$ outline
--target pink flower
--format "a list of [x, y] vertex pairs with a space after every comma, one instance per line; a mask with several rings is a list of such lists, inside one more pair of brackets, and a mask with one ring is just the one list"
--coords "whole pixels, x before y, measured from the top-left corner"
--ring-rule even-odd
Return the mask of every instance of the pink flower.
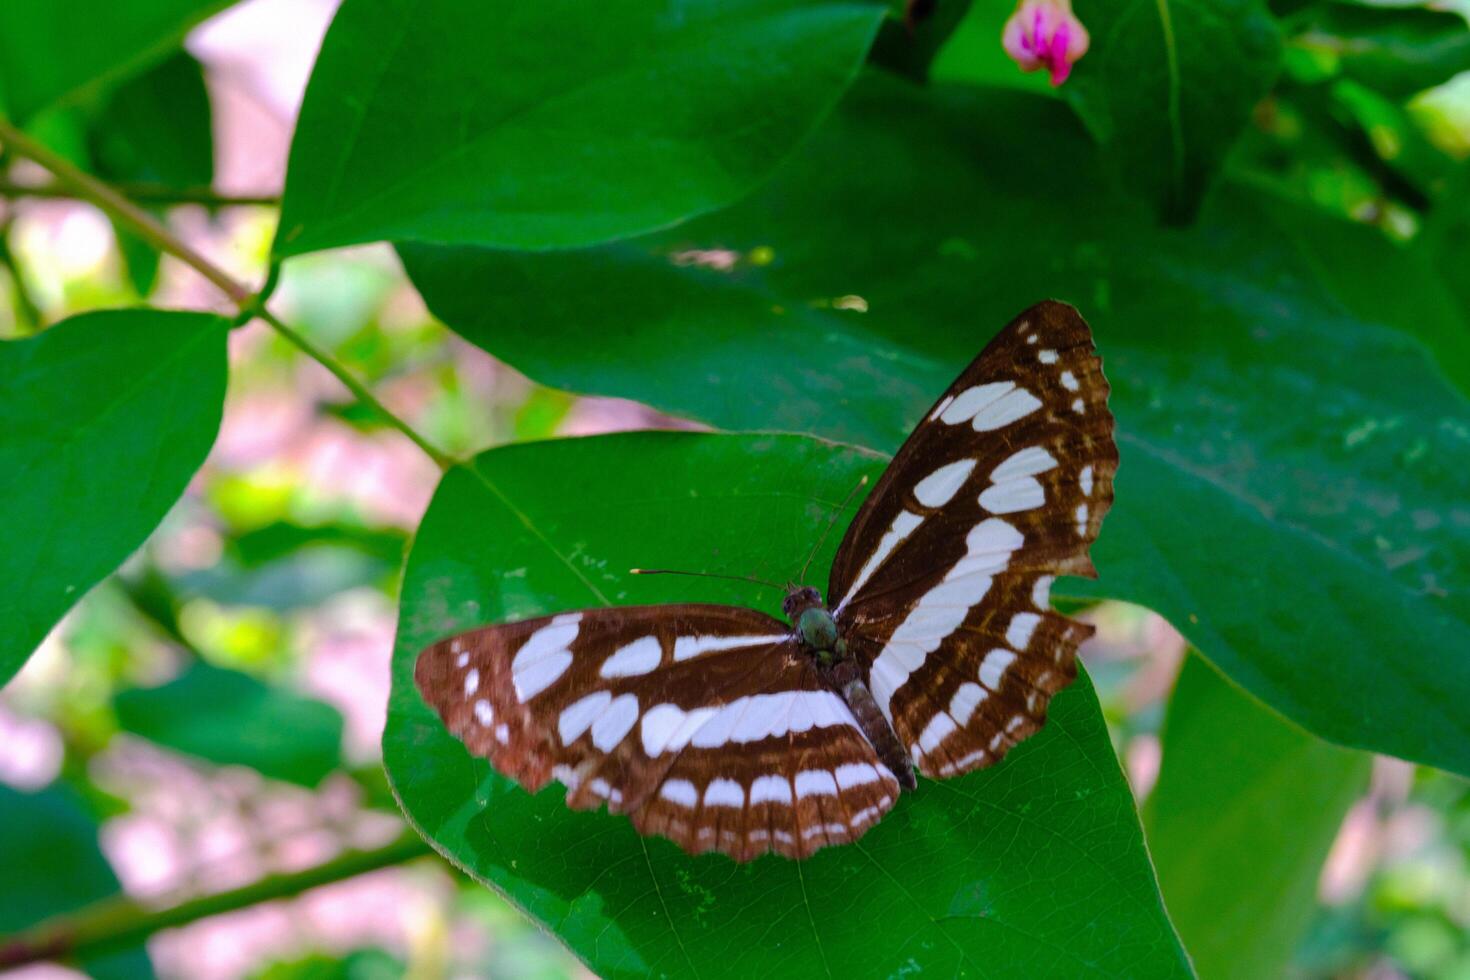
[[1073, 64], [1086, 53], [1089, 43], [1088, 32], [1072, 11], [1070, 0], [1022, 0], [1005, 26], [1002, 39], [1004, 49], [1023, 71], [1032, 72], [1044, 66], [1050, 71], [1050, 83], [1056, 87], [1066, 80]]

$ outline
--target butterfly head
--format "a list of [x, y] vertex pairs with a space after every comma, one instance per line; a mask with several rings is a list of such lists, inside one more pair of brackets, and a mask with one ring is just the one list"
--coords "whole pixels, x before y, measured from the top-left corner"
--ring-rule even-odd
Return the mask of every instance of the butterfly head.
[[791, 586], [782, 604], [783, 613], [795, 624], [801, 615], [807, 608], [822, 607], [822, 598], [820, 593], [817, 589], [806, 586]]

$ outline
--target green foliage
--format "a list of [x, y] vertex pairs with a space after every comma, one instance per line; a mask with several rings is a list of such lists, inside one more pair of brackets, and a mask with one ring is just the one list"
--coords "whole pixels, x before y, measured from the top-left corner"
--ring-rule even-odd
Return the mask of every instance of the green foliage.
[[[1466, 329], [1427, 270], [1360, 230], [1233, 189], [1210, 204], [1190, 233], [1159, 229], [1136, 205], [1109, 195], [1087, 146], [1054, 105], [997, 93], [929, 92], [875, 78], [857, 88], [817, 141], [752, 200], [653, 239], [549, 256], [402, 246], [406, 267], [435, 313], [460, 332], [543, 382], [575, 390], [633, 398], [725, 428], [792, 428], [892, 451], [933, 398], [1003, 322], [1041, 295], [1077, 302], [1095, 326], [1111, 383], [1123, 457], [1114, 510], [1097, 552], [1102, 593], [1164, 612], [1216, 665], [1271, 705], [1324, 737], [1470, 773], [1470, 665], [1454, 654], [1469, 618], [1470, 531], [1453, 518], [1470, 454], [1466, 399], [1439, 380], [1421, 342], [1437, 346], [1464, 384]], [[1014, 132], [1029, 121], [1047, 140], [988, 154], [988, 125]], [[738, 261], [731, 272], [698, 267], [687, 255], [724, 248]], [[1322, 256], [1353, 257], [1340, 278], [1318, 272]], [[867, 312], [839, 308], [846, 294], [861, 296]], [[855, 230], [851, 216], [861, 214], [871, 233]]]
[[75, 317], [32, 338], [0, 344], [0, 377], [5, 381], [0, 406], [0, 498], [7, 502], [8, 519], [0, 524], [0, 617], [8, 626], [0, 646], [0, 681], [13, 675], [63, 613], [143, 542], [178, 498], [214, 441], [222, 410], [226, 369], [226, 323], [214, 316], [150, 310], [98, 312]]
[[1314, 910], [1319, 871], [1348, 806], [1366, 789], [1370, 760], [1366, 755], [1333, 747], [1288, 724], [1231, 685], [1196, 656], [1184, 663], [1171, 701], [1163, 736], [1163, 764], [1144, 813], [1149, 845], [1170, 915], [1186, 944], [1200, 977], [1250, 979], [1282, 975]]
[[[1464, 505], [1470, 438], [1470, 127], [1452, 120], [1452, 78], [1470, 68], [1470, 31], [1462, 16], [1415, 6], [1297, 0], [1074, 0], [1093, 45], [1061, 90], [1016, 69], [998, 42], [1010, 5], [947, 0], [909, 29], [901, 0], [620, 0], [607, 4], [345, 0], [321, 48], [293, 142], [275, 244], [298, 321], [276, 331], [347, 380], [360, 372], [418, 413], [410, 427], [352, 383], [357, 403], [310, 404], [354, 448], [395, 429], [454, 451], [547, 437], [585, 422], [580, 394], [617, 396], [736, 434], [647, 433], [496, 448], [448, 470], [417, 533], [273, 482], [280, 474], [207, 472], [170, 531], [89, 602], [66, 637], [65, 681], [0, 706], [50, 711], [72, 789], [1, 793], [0, 888], [0, 934], [118, 891], [80, 798], [123, 812], [127, 794], [90, 781], [91, 762], [118, 728], [185, 754], [310, 787], [343, 766], [343, 718], [283, 681], [320, 621], [401, 600], [384, 761], [404, 813], [451, 860], [504, 894], [602, 975], [897, 975], [902, 973], [1255, 977], [1288, 971], [1456, 976], [1470, 960], [1460, 921], [1470, 807], [1463, 779], [1422, 771], [1404, 807], [1438, 815], [1442, 851], [1386, 863], [1355, 902], [1314, 911], [1314, 884], [1343, 812], [1362, 790], [1367, 758], [1316, 737], [1470, 775], [1470, 527]], [[1114, 661], [1057, 697], [1048, 726], [997, 768], [925, 784], [861, 841], [803, 862], [686, 857], [666, 840], [638, 838], [624, 818], [567, 811], [559, 786], [526, 795], [451, 738], [412, 688], [412, 660], [425, 643], [458, 628], [593, 604], [704, 600], [771, 606], [771, 597], [724, 581], [628, 577], [632, 564], [790, 577], [838, 500], [900, 442], [935, 395], [1014, 312], [1048, 295], [1074, 302], [1095, 326], [1119, 425], [1117, 502], [1095, 554], [1101, 580], [1062, 582], [1063, 601], [1123, 598], [1163, 613], [1210, 662], [1187, 660], [1166, 708], [1162, 768], [1146, 812], [1154, 869], [1103, 716], [1121, 745], [1158, 725], [1158, 710], [1121, 704]], [[26, 209], [6, 205], [0, 246], [0, 284], [16, 312], [0, 329], [39, 335], [0, 344], [0, 621], [0, 683], [7, 682], [71, 605], [136, 551], [183, 493], [216, 436], [226, 386], [226, 319], [145, 309], [50, 318], [126, 288], [52, 281], [27, 266]], [[20, 165], [26, 134], [103, 181], [197, 191], [214, 179], [209, 90], [181, 40], [220, 0], [8, 0], [0, 4], [0, 106], [6, 194], [38, 177]], [[397, 271], [309, 251], [391, 239], [431, 310], [460, 335], [555, 391], [483, 365], [431, 323], [381, 330]], [[265, 976], [375, 976], [432, 970], [371, 950], [278, 963]], [[190, 645], [271, 669], [272, 683], [196, 660], [160, 688], [132, 687]], [[137, 293], [151, 292], [160, 240], [110, 212]], [[300, 383], [280, 344], [240, 345], [232, 387], [265, 364], [273, 385]], [[100, 977], [147, 975], [146, 952], [129, 944], [79, 964]], [[556, 971], [556, 961], [495, 949], [478, 972]], [[96, 203], [102, 195], [52, 162], [58, 184]], [[365, 793], [387, 795], [381, 774], [355, 772]], [[493, 373], [496, 401], [465, 379]], [[278, 265], [242, 277], [275, 283]]]
[[1292, 19], [1289, 26], [1297, 33], [1289, 52], [1292, 58], [1309, 62], [1313, 70], [1324, 77], [1340, 75], [1371, 87], [1388, 98], [1403, 98], [1445, 81], [1460, 72], [1470, 70], [1470, 33], [1463, 15], [1417, 7], [1394, 7], [1345, 2], [1314, 4]]
[[248, 766], [271, 778], [312, 786], [338, 767], [343, 725], [342, 716], [332, 706], [265, 683], [247, 674], [196, 662], [174, 679], [158, 687], [127, 690], [117, 695], [114, 704], [120, 728], [163, 746], [216, 764]]
[[630, 0], [598, 7], [595, 17], [581, 1], [465, 4], [457, 0], [346, 0], [332, 24], [309, 85], [292, 151], [275, 253], [286, 256], [338, 245], [387, 239], [537, 248], [583, 245], [647, 231], [728, 203], [748, 191], [827, 114], [856, 71], [885, 11], [879, 4], [820, 0], [699, 0], [670, 9], [656, 0]]
[[[774, 857], [739, 866], [720, 856], [689, 858], [666, 840], [638, 838], [625, 818], [569, 811], [558, 786], [531, 797], [469, 755], [422, 702], [412, 681], [414, 657], [431, 640], [472, 625], [592, 605], [684, 601], [738, 602], [780, 612], [772, 595], [715, 580], [634, 578], [625, 569], [664, 563], [785, 578], [799, 572], [811, 535], [863, 473], [876, 476], [885, 461], [871, 454], [797, 436], [644, 433], [493, 449], [446, 475], [418, 532], [406, 572], [384, 753], [389, 775], [410, 819], [459, 865], [500, 889], [559, 936], [601, 976], [890, 975], [912, 964], [949, 974], [980, 972], [996, 961], [1025, 976], [1185, 975], [1188, 966], [1162, 908], [1131, 800], [1086, 676], [1053, 702], [1049, 724], [998, 767], [953, 781], [926, 782], [859, 842], [798, 863]], [[825, 568], [837, 544], [830, 539], [812, 567]]]
[[106, 88], [161, 58], [178, 45], [187, 30], [210, 14], [229, 5], [229, 0], [131, 0], [127, 3], [99, 3], [92, 0], [9, 0], [0, 6], [0, 84], [9, 116], [23, 122], [42, 110], [57, 104], [79, 105], [97, 97]]
[[1153, 201], [1166, 221], [1182, 223], [1193, 216], [1212, 177], [1245, 124], [1254, 105], [1270, 88], [1278, 69], [1282, 43], [1278, 27], [1261, 0], [1078, 0], [1074, 9], [1085, 24], [1094, 25], [1091, 47], [1065, 88], [1067, 96], [1105, 151], [1105, 162], [1123, 182]]
[[[0, 936], [11, 933], [54, 915], [75, 910], [97, 900], [116, 896], [120, 890], [118, 880], [98, 847], [96, 823], [70, 791], [57, 785], [34, 793], [19, 792], [0, 783], [0, 839], [6, 842], [0, 851]], [[141, 943], [83, 960], [80, 964], [95, 980], [137, 980], [153, 976], [151, 966]]]

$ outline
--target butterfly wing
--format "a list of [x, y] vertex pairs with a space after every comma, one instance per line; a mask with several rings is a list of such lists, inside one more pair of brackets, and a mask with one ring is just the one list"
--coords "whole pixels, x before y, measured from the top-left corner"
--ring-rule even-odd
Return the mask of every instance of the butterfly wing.
[[421, 653], [414, 672], [418, 688], [456, 736], [500, 771], [534, 793], [554, 778], [566, 786], [569, 806], [629, 814], [639, 832], [666, 835], [691, 854], [716, 849], [744, 861], [772, 850], [796, 858], [859, 837], [894, 803], [898, 783], [877, 758], [845, 702], [822, 683], [810, 657], [801, 654], [786, 624], [753, 610], [710, 604], [595, 609], [480, 628], [436, 643]]
[[1112, 482], [1118, 459], [1107, 401], [1109, 390], [1086, 323], [1072, 306], [1046, 301], [1024, 312], [996, 336], [937, 402], [898, 452], [854, 519], [836, 555], [828, 591], [840, 629], [868, 672], [873, 695], [923, 774], [945, 777], [990, 764], [1044, 723], [1048, 700], [1075, 677], [1075, 651], [1092, 630], [1049, 609], [1049, 590], [1057, 574], [1096, 577], [1088, 550], [1112, 501]]

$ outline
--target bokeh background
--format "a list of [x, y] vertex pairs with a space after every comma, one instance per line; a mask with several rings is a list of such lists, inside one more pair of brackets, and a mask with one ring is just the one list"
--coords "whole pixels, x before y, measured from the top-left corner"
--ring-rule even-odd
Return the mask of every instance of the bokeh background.
[[[100, 850], [127, 895], [160, 908], [330, 862], [340, 854], [404, 846], [381, 868], [154, 935], [146, 950], [159, 977], [585, 976], [585, 968], [496, 895], [470, 882], [407, 836], [379, 766], [400, 561], [437, 481], [437, 469], [400, 436], [366, 417], [322, 368], [258, 323], [234, 332], [224, 427], [204, 469], [149, 543], [70, 614], [0, 698], [0, 784], [54, 796], [58, 841], [68, 813], [100, 818]], [[275, 308], [338, 358], [437, 445], [458, 456], [516, 440], [678, 424], [632, 402], [579, 398], [535, 385], [432, 320], [386, 245], [316, 255], [289, 263]], [[1395, 760], [1376, 759], [1369, 792], [1348, 811], [1317, 884], [1318, 909], [1293, 966], [1301, 977], [1470, 977], [1470, 789], [1464, 780]], [[1470, 155], [1470, 72], [1410, 100], [1407, 111], [1351, 89], [1337, 92], [1333, 113], [1369, 150], [1355, 159], [1325, 144], [1289, 102], [1265, 103], [1240, 154], [1294, 192], [1406, 241], [1419, 230], [1409, 153], [1446, 168]], [[227, 310], [213, 288], [170, 258], [155, 262], [89, 205], [14, 190], [46, 183], [43, 172], [17, 165], [6, 170], [0, 202], [0, 337], [19, 337], [80, 310], [136, 304]], [[203, 66], [213, 127], [212, 184], [217, 195], [267, 201], [279, 194], [292, 127], [312, 60], [335, 5], [329, 0], [250, 0], [193, 30], [185, 48]], [[1185, 652], [1182, 638], [1154, 614], [1107, 602], [1084, 612], [1100, 629], [1084, 652], [1138, 800], [1145, 801], [1157, 775], [1163, 705]], [[198, 249], [249, 283], [263, 275], [277, 211], [266, 204], [160, 206], [160, 213]], [[212, 696], [239, 703], [265, 699], [226, 747], [192, 724]], [[997, 44], [1000, 13], [980, 16], [955, 45]], [[26, 861], [53, 862], [56, 876], [84, 874], [37, 835]], [[1309, 74], [1321, 61], [1310, 37], [1296, 37], [1287, 70]], [[7, 973], [36, 980], [73, 974], [49, 964]], [[246, 674], [264, 684], [240, 691], [216, 667]]]

